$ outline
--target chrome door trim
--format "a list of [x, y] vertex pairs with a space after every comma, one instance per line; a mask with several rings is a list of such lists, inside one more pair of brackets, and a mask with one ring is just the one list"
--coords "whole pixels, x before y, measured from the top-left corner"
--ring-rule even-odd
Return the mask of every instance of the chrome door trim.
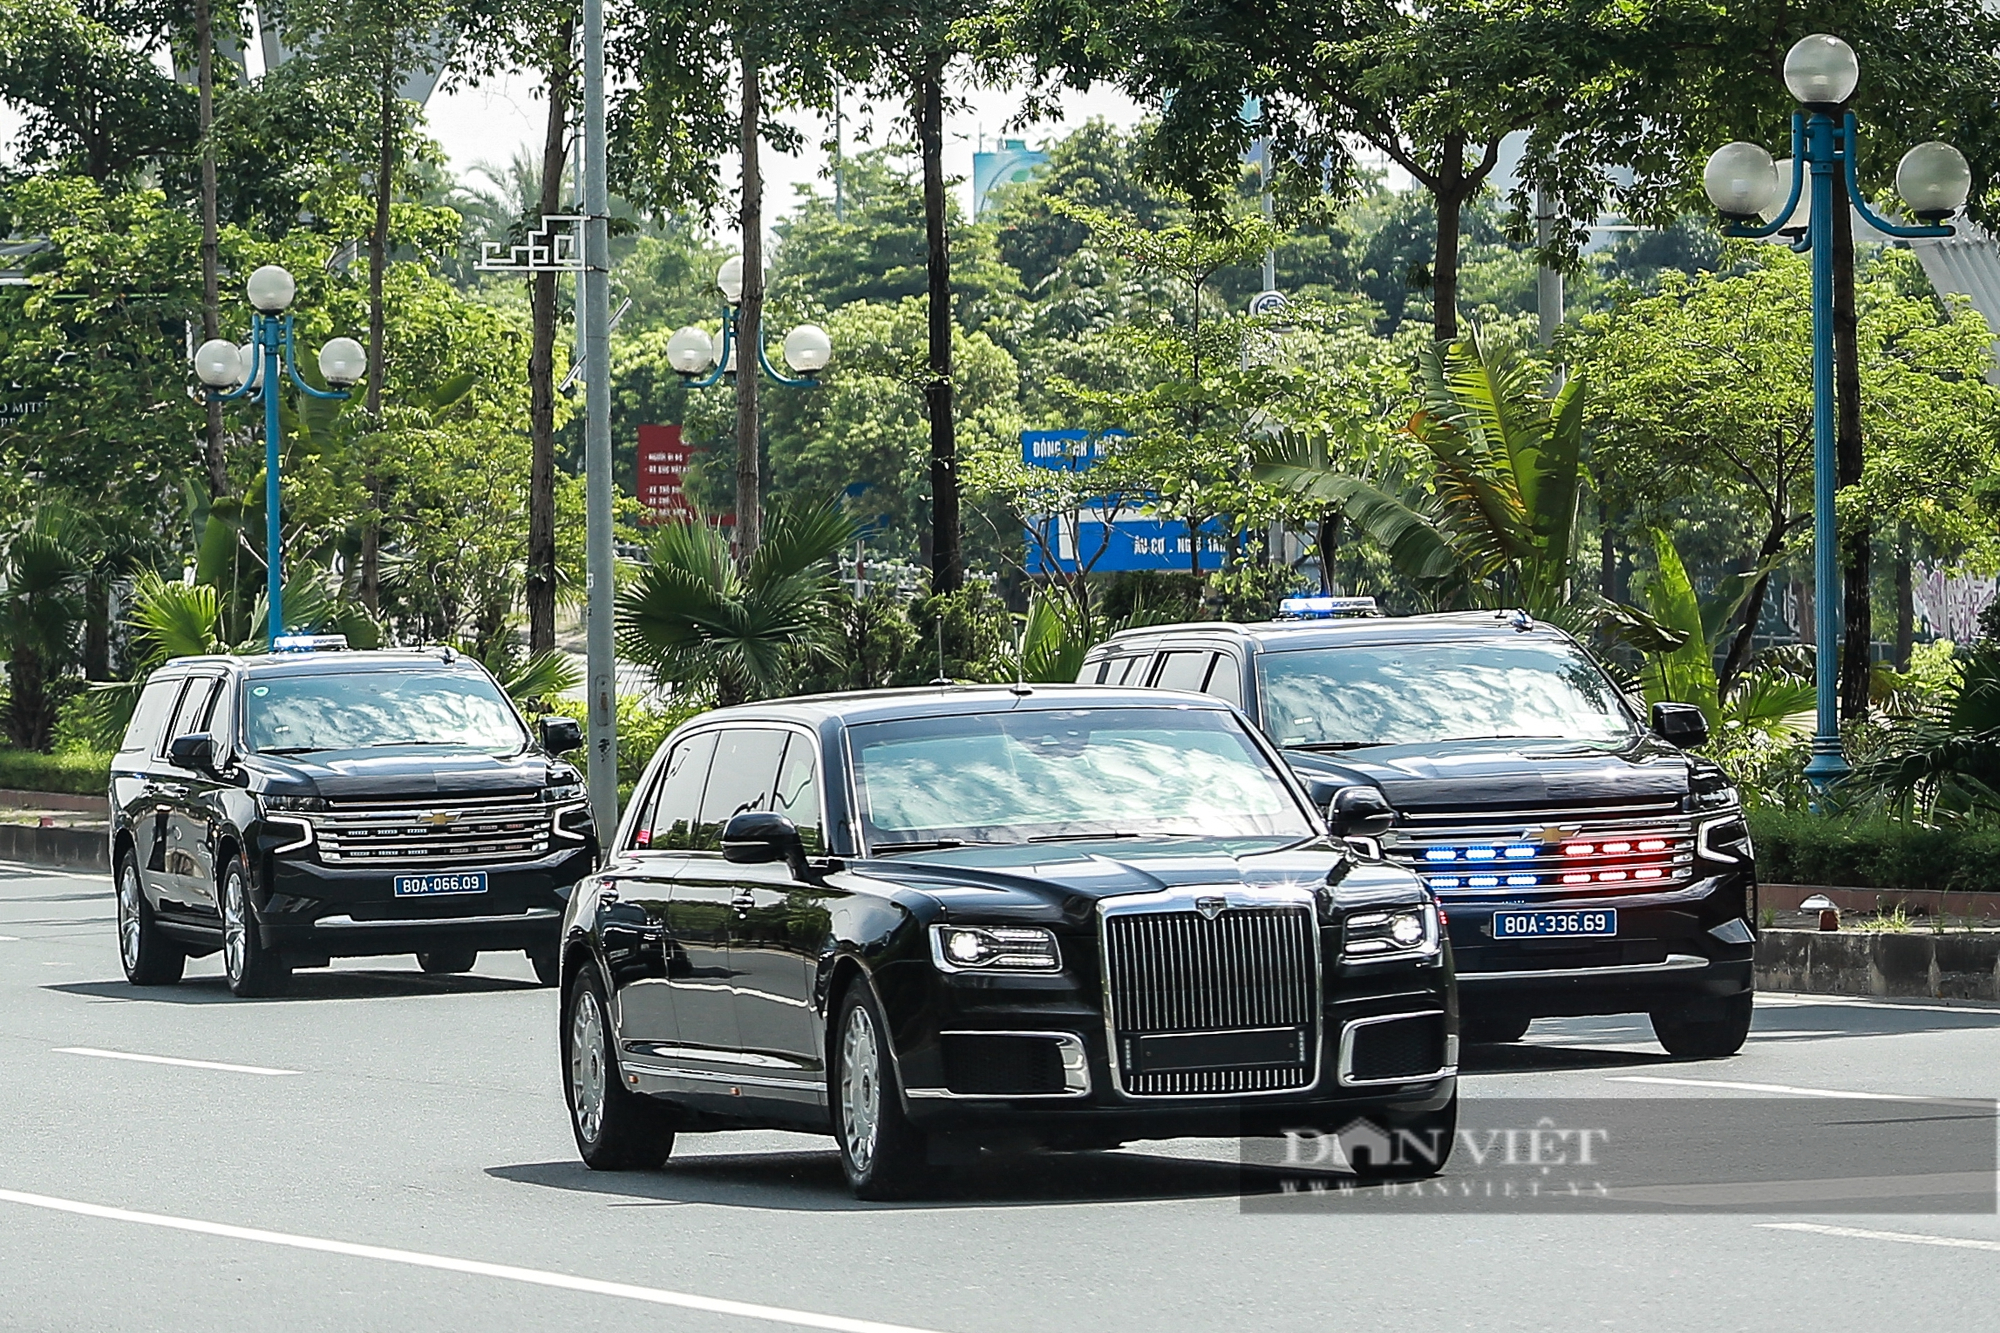
[[692, 1070], [678, 1067], [646, 1064], [626, 1058], [620, 1062], [627, 1073], [643, 1076], [793, 1091], [804, 1090], [825, 1095], [827, 1084], [822, 1080], [789, 1080], [742, 1074]]
[[1431, 1082], [1444, 1077], [1456, 1075], [1458, 1071], [1458, 1036], [1447, 1032], [1444, 1053], [1445, 1063], [1435, 1071], [1384, 1078], [1357, 1079], [1352, 1073], [1355, 1034], [1358, 1029], [1379, 1024], [1416, 1018], [1436, 1018], [1443, 1022], [1444, 1012], [1438, 1008], [1373, 1016], [1349, 1021], [1343, 1026], [1339, 1046], [1336, 1077], [1340, 1086], [1349, 1087]]
[[1710, 966], [1712, 960], [1700, 956], [1670, 953], [1664, 962], [1642, 964], [1538, 970], [1516, 970], [1479, 972], [1460, 970], [1456, 977], [1460, 984], [1501, 981], [1606, 977], [1642, 977], [1650, 975], [1700, 969]]

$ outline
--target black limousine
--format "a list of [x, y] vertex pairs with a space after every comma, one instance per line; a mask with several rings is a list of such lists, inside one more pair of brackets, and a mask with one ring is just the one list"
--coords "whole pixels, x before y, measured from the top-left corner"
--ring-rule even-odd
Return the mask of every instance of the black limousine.
[[1366, 1114], [1412, 1151], [1347, 1164], [1359, 1175], [1423, 1174], [1443, 1164], [1456, 1118], [1457, 1019], [1450, 952], [1435, 899], [1412, 872], [1341, 846], [1269, 742], [1217, 700], [1148, 691], [1019, 685], [920, 689], [784, 700], [711, 711], [675, 731], [645, 773], [601, 871], [579, 883], [564, 918], [562, 1066], [575, 1137], [585, 1162], [599, 1170], [658, 1167], [678, 1132], [770, 1126], [832, 1134], [856, 1194], [890, 1198], [924, 1190], [934, 1167], [986, 1149], [1099, 1149], [1138, 1138], [1341, 1129]]

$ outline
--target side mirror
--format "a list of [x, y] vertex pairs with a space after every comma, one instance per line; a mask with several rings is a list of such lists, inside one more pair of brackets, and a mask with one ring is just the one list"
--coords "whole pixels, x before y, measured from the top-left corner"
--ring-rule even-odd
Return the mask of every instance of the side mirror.
[[750, 811], [733, 815], [724, 826], [721, 837], [722, 852], [726, 861], [739, 864], [755, 864], [786, 860], [797, 869], [805, 864], [803, 844], [796, 825], [788, 817], [767, 811]]
[[574, 718], [552, 714], [543, 716], [538, 724], [541, 746], [548, 753], [558, 755], [580, 749], [583, 743], [581, 727]]
[[1372, 786], [1346, 786], [1335, 793], [1329, 808], [1329, 822], [1334, 833], [1340, 837], [1378, 837], [1390, 830], [1396, 823], [1397, 813], [1380, 790]]
[[1651, 716], [1653, 732], [1664, 740], [1682, 749], [1696, 748], [1704, 744], [1710, 735], [1707, 717], [1698, 706], [1685, 704], [1662, 702], [1653, 705]]
[[214, 762], [215, 748], [212, 736], [207, 733], [195, 733], [180, 736], [171, 741], [168, 750], [168, 760], [173, 766], [191, 771], [206, 772], [211, 770]]

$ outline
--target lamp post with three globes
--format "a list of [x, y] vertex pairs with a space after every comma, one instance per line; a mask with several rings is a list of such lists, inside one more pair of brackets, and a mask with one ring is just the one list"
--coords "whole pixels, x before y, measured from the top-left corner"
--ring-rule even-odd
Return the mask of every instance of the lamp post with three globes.
[[[741, 256], [733, 256], [720, 267], [715, 281], [724, 298], [720, 338], [713, 338], [700, 326], [688, 325], [671, 334], [666, 350], [669, 363], [689, 388], [708, 388], [737, 371], [736, 314], [743, 290], [743, 264]], [[785, 387], [817, 387], [817, 375], [831, 362], [832, 342], [823, 327], [804, 323], [791, 330], [783, 341], [783, 357], [797, 377], [786, 376], [773, 367], [760, 340], [756, 350], [757, 365], [770, 380]]]
[[1759, 144], [1739, 140], [1714, 151], [1705, 166], [1704, 183], [1708, 196], [1727, 221], [1726, 235], [1753, 238], [1793, 233], [1793, 217], [1810, 178], [1809, 214], [1793, 248], [1810, 253], [1813, 354], [1816, 735], [1806, 777], [1822, 790], [1850, 771], [1842, 751], [1837, 705], [1838, 605], [1834, 592], [1839, 578], [1835, 514], [1836, 446], [1833, 309], [1835, 176], [1842, 175], [1853, 210], [1875, 231], [1896, 238], [1934, 238], [1955, 234], [1945, 220], [1965, 204], [1971, 185], [1970, 169], [1959, 150], [1942, 142], [1924, 142], [1904, 153], [1896, 172], [1897, 190], [1921, 226], [1896, 225], [1875, 214], [1859, 188], [1857, 122], [1846, 106], [1859, 81], [1859, 63], [1852, 48], [1838, 37], [1817, 33], [1799, 40], [1788, 52], [1782, 73], [1788, 89], [1804, 108], [1792, 117], [1793, 158], [1781, 165]]
[[256, 269], [246, 281], [246, 294], [253, 309], [250, 340], [240, 347], [221, 337], [204, 342], [194, 353], [194, 370], [212, 400], [224, 402], [247, 398], [263, 402], [265, 420], [266, 474], [267, 639], [272, 645], [283, 632], [280, 461], [281, 432], [279, 387], [281, 369], [300, 393], [315, 399], [346, 399], [350, 388], [367, 373], [367, 354], [356, 340], [342, 336], [327, 341], [318, 354], [318, 367], [332, 390], [320, 390], [305, 382], [297, 372], [292, 316], [288, 313], [296, 294], [296, 283], [290, 272], [273, 263]]

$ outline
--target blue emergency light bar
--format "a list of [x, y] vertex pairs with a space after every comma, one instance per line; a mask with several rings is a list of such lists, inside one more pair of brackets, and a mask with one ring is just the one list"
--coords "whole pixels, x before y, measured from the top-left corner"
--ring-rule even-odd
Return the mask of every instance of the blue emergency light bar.
[[1287, 597], [1279, 603], [1278, 619], [1318, 619], [1375, 616], [1380, 614], [1375, 598], [1366, 596], [1342, 597], [1326, 596]]
[[271, 647], [273, 652], [306, 653], [312, 652], [346, 650], [349, 646], [346, 636], [338, 634], [318, 634], [314, 635], [281, 635], [274, 638]]

